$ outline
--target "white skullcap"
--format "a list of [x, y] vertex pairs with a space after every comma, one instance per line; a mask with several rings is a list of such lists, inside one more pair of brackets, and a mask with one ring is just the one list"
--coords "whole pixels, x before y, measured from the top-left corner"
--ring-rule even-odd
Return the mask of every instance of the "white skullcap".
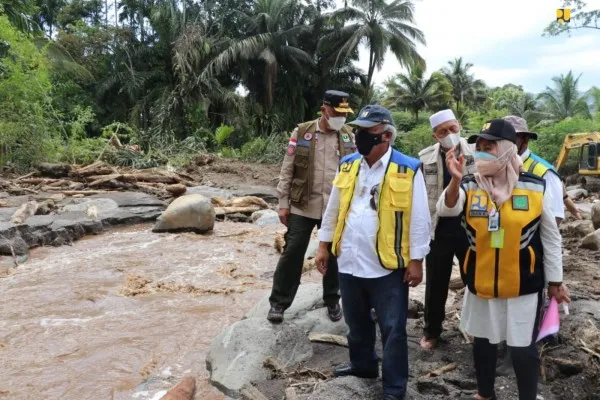
[[455, 116], [452, 110], [451, 109], [448, 109], [437, 112], [430, 117], [430, 123], [432, 128], [434, 128], [445, 122], [452, 120], [456, 120]]

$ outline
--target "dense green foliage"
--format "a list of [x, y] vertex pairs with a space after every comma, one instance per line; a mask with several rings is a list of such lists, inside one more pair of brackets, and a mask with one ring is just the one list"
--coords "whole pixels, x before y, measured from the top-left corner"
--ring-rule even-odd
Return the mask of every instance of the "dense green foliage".
[[[220, 2], [196, 2], [189, 0], [0, 0], [0, 164], [23, 170], [43, 160], [86, 164], [101, 158], [119, 165], [148, 166], [157, 163], [183, 164], [198, 152], [212, 152], [258, 162], [278, 162], [283, 156], [289, 133], [297, 123], [317, 117], [323, 93], [329, 88], [347, 91], [355, 111], [367, 103], [381, 103], [391, 108], [400, 133], [396, 146], [412, 155], [433, 142], [427, 116], [443, 108], [452, 107], [464, 126], [464, 133], [478, 130], [487, 119], [511, 114], [522, 115], [541, 136], [534, 148], [552, 162], [566, 132], [599, 130], [600, 89], [594, 88], [585, 94], [578, 91], [579, 76], [570, 71], [554, 79], [540, 95], [525, 92], [521, 86], [510, 84], [492, 89], [471, 73], [472, 64], [458, 57], [438, 71], [427, 71], [427, 64], [416, 51], [417, 44], [426, 42], [423, 34], [414, 24], [414, 3], [409, 0], [352, 0], [337, 10], [332, 0], [227, 0]], [[379, 87], [372, 85], [374, 73], [381, 68], [387, 51], [406, 69]], [[367, 71], [357, 69], [358, 49], [365, 44], [369, 55]], [[115, 136], [125, 147], [117, 151], [109, 143]]]

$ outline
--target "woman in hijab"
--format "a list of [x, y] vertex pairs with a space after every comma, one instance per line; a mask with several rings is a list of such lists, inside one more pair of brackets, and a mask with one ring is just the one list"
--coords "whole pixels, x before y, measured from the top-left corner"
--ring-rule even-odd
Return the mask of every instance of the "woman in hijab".
[[467, 287], [461, 318], [461, 328], [474, 337], [473, 353], [478, 389], [475, 399], [496, 399], [494, 388], [498, 342], [507, 341], [516, 376], [520, 400], [536, 400], [539, 369], [539, 357], [535, 343], [538, 330], [545, 286], [550, 297], [555, 297], [558, 303], [570, 302], [567, 289], [562, 283], [563, 275], [561, 245], [561, 237], [552, 212], [550, 195], [546, 192], [543, 180], [522, 171], [522, 162], [517, 152], [515, 131], [511, 124], [501, 119], [488, 120], [480, 133], [469, 138], [469, 143], [476, 143], [475, 161], [477, 173], [463, 177], [464, 158], [449, 151], [446, 162], [453, 179], [438, 200], [437, 209], [440, 216], [462, 216], [470, 246], [461, 269], [461, 275]]

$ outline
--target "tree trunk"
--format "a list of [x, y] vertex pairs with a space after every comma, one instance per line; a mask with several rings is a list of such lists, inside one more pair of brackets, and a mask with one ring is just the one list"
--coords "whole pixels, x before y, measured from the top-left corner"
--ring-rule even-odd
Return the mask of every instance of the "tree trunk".
[[115, 24], [115, 28], [118, 28], [118, 0], [114, 0], [114, 8]]
[[374, 59], [375, 56], [373, 48], [371, 46], [369, 60], [368, 77], [365, 90], [365, 93], [362, 106], [366, 105], [370, 97], [371, 84], [375, 66]]

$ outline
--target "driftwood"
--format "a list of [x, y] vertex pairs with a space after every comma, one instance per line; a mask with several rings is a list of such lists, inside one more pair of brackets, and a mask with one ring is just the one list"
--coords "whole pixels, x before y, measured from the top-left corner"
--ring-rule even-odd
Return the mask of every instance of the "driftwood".
[[314, 333], [309, 335], [309, 340], [312, 342], [316, 342], [333, 344], [344, 347], [348, 347], [348, 341], [346, 337], [340, 335], [328, 334], [322, 334]]
[[102, 194], [114, 192], [115, 191], [103, 190], [62, 190], [59, 192], [65, 195], [65, 196], [84, 195], [84, 196], [89, 195]]
[[432, 371], [431, 371], [423, 376], [424, 377], [435, 377], [451, 371], [455, 370], [457, 366], [455, 363], [452, 363], [447, 365]]

